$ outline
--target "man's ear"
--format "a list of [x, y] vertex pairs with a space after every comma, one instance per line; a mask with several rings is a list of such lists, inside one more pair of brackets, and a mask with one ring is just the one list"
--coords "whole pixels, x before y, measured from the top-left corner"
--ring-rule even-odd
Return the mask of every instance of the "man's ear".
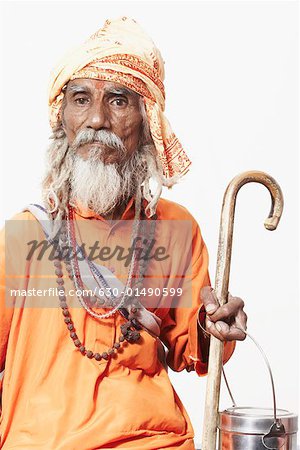
[[60, 109], [58, 114], [57, 121], [57, 125], [58, 127], [63, 129], [64, 131], [64, 126], [62, 118], [61, 110]]
[[57, 116], [57, 120], [56, 127], [55, 127], [58, 131], [59, 129], [61, 130], [65, 133], [66, 133], [65, 131], [65, 127], [63, 119], [63, 114], [62, 114], [60, 109]]
[[58, 122], [60, 127], [65, 131], [66, 131], [65, 129], [64, 112], [64, 102], [63, 102], [58, 114]]
[[61, 107], [58, 114], [58, 119], [60, 123], [61, 128], [65, 131], [64, 113], [64, 111], [66, 104], [66, 97], [65, 92], [66, 94], [67, 85], [66, 85], [62, 88], [62, 92], [64, 95], [62, 101]]

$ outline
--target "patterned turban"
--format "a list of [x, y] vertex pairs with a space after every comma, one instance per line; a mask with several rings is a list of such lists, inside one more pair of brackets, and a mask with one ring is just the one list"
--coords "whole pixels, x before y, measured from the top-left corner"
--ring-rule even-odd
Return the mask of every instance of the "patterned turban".
[[64, 60], [54, 71], [51, 77], [49, 97], [50, 119], [51, 126], [55, 128], [60, 120], [60, 111], [64, 94], [63, 87], [71, 80], [80, 78], [97, 79], [119, 83], [131, 89], [143, 97], [152, 137], [166, 178], [170, 178], [176, 175], [180, 176], [186, 173], [191, 163], [177, 138], [173, 132], [163, 112], [165, 107], [164, 72], [164, 62], [159, 51], [151, 39], [145, 33], [135, 20], [125, 17], [114, 20], [107, 20], [102, 28], [94, 34], [80, 47], [68, 55]]

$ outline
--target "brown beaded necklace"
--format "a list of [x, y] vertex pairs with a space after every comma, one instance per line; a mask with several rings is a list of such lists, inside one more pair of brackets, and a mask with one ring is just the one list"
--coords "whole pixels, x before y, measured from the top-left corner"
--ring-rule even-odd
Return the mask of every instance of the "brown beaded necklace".
[[[136, 330], [141, 330], [141, 328], [137, 323], [134, 315], [138, 309], [133, 300], [132, 303], [131, 313], [128, 317], [129, 320], [121, 325], [121, 334], [118, 340], [114, 342], [113, 346], [101, 353], [91, 351], [86, 349], [86, 348], [78, 337], [68, 306], [65, 291], [62, 265], [62, 261], [64, 252], [60, 251], [60, 257], [54, 260], [55, 273], [57, 277], [56, 282], [59, 287], [59, 296], [60, 306], [64, 317], [64, 321], [70, 334], [70, 337], [83, 356], [93, 359], [93, 358], [97, 361], [108, 360], [118, 352], [124, 342], [133, 343], [137, 342], [140, 338], [140, 333]], [[141, 273], [141, 278], [136, 285], [142, 286], [142, 281], [147, 265], [147, 261], [141, 259], [141, 268], [137, 270]], [[70, 278], [73, 282], [69, 262], [65, 260], [64, 262]], [[153, 216], [154, 227], [152, 226], [151, 230], [154, 236], [156, 215]], [[65, 235], [63, 230], [61, 237], [61, 243], [65, 244]], [[125, 311], [128, 314], [126, 309], [122, 307], [123, 315]], [[147, 217], [142, 209], [142, 216]], [[73, 254], [76, 256], [76, 250]]]

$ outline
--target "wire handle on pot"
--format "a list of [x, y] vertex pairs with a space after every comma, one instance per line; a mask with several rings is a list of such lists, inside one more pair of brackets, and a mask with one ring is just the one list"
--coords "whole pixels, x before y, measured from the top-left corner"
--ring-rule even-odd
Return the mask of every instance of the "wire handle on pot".
[[[274, 380], [270, 364], [266, 355], [262, 348], [258, 343], [253, 336], [240, 325], [237, 327], [235, 327], [247, 335], [254, 343], [259, 350], [264, 359], [267, 366], [270, 377], [272, 389], [273, 403], [274, 418], [274, 422], [277, 423], [276, 402], [276, 398]], [[225, 375], [224, 367], [223, 366], [222, 370], [225, 382], [230, 396], [233, 401], [233, 407], [237, 406], [236, 403], [233, 398], [227, 379]]]
[[[264, 435], [262, 439], [264, 446], [268, 449], [279, 449], [284, 445], [285, 441], [285, 434], [286, 436], [285, 428], [280, 419], [277, 419], [277, 414], [276, 399], [274, 379], [269, 361], [265, 353], [254, 337], [251, 335], [240, 325], [236, 328], [240, 330], [246, 334], [254, 343], [259, 350], [265, 361], [270, 377], [272, 390], [273, 402], [273, 407], [274, 421], [270, 428], [269, 432]], [[224, 368], [223, 366], [222, 370], [225, 382], [228, 390], [232, 399], [233, 399], [225, 374]], [[273, 446], [279, 444], [275, 447]]]
[[[285, 439], [286, 433], [285, 428], [280, 419], [277, 419], [277, 414], [276, 397], [274, 380], [270, 364], [268, 359], [265, 353], [262, 348], [253, 336], [249, 332], [245, 330], [240, 323], [236, 328], [243, 332], [251, 339], [259, 350], [265, 361], [270, 377], [272, 390], [273, 402], [273, 409], [274, 421], [269, 430], [262, 438], [263, 444], [267, 449], [272, 450], [280, 449], [285, 443]], [[222, 367], [222, 371], [225, 383], [234, 408], [237, 407], [225, 373], [224, 367]], [[205, 330], [198, 319], [198, 323], [201, 328], [207, 335], [212, 335], [206, 329]]]

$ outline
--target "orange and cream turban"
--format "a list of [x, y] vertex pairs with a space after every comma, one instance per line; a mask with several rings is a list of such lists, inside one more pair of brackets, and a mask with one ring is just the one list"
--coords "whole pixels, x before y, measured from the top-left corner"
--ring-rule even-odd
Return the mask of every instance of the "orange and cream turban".
[[158, 49], [135, 20], [125, 17], [114, 20], [107, 20], [102, 28], [94, 34], [80, 47], [68, 55], [52, 74], [51, 78], [49, 98], [50, 116], [50, 123], [53, 128], [58, 124], [60, 111], [64, 94], [62, 90], [69, 80], [80, 78], [98, 79], [120, 83], [143, 96], [151, 133], [156, 148], [162, 165], [165, 177], [170, 178], [176, 175], [183, 175], [188, 169], [191, 163], [163, 113], [165, 105], [164, 76], [164, 62]]

